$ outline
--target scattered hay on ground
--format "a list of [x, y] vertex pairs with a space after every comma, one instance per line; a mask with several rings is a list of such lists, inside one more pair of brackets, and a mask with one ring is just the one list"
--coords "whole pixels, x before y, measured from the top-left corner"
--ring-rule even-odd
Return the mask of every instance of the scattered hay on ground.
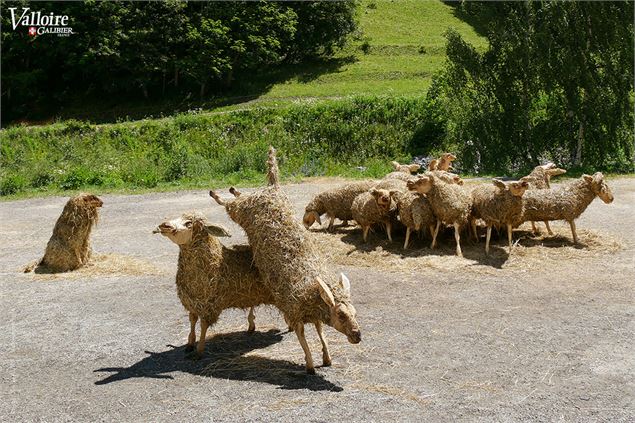
[[92, 277], [142, 276], [153, 275], [161, 275], [166, 273], [166, 269], [160, 268], [146, 260], [130, 256], [112, 253], [110, 254], [94, 255], [86, 265], [73, 271], [57, 273], [50, 271], [45, 267], [39, 266], [32, 275], [34, 279], [45, 280], [51, 280]]
[[390, 272], [413, 273], [430, 270], [455, 271], [461, 269], [468, 272], [483, 274], [494, 274], [500, 269], [515, 271], [525, 271], [538, 266], [542, 267], [557, 266], [559, 262], [586, 259], [611, 254], [624, 248], [623, 242], [612, 235], [598, 231], [586, 229], [579, 229], [579, 245], [573, 244], [568, 225], [556, 225], [553, 237], [545, 234], [534, 236], [527, 230], [514, 230], [514, 248], [510, 258], [506, 249], [506, 236], [493, 237], [490, 254], [486, 255], [483, 246], [484, 239], [478, 244], [472, 241], [465, 246], [463, 258], [454, 256], [455, 241], [451, 229], [446, 228], [439, 242], [439, 246], [432, 251], [429, 247], [429, 241], [427, 237], [420, 239], [414, 235], [413, 249], [403, 250], [401, 239], [397, 236], [392, 244], [375, 234], [370, 236], [368, 243], [363, 243], [361, 229], [354, 227], [338, 228], [334, 234], [315, 230], [315, 237], [318, 247], [330, 262], [345, 266], [370, 267]]

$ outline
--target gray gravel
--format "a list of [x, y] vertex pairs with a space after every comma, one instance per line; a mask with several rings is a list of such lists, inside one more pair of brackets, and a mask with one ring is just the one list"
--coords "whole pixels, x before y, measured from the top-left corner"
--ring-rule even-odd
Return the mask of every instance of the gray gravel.
[[[332, 347], [333, 367], [319, 369], [315, 377], [303, 373], [303, 354], [294, 334], [286, 333], [284, 322], [273, 309], [256, 310], [258, 334], [246, 335], [246, 313], [227, 310], [213, 329], [203, 360], [186, 360], [183, 349], [188, 330], [187, 316], [174, 293], [177, 246], [149, 232], [165, 217], [177, 215], [186, 210], [202, 209], [212, 221], [225, 224], [234, 235], [228, 243], [245, 242], [239, 228], [228, 221], [222, 208], [212, 204], [205, 191], [193, 191], [126, 196], [105, 194], [101, 221], [94, 234], [93, 245], [97, 253], [119, 253], [158, 264], [159, 275], [125, 276], [64, 276], [51, 280], [17, 272], [21, 266], [40, 256], [66, 198], [54, 197], [0, 203], [0, 285], [2, 317], [0, 324], [0, 421], [371, 421], [635, 421], [634, 289], [635, 272], [633, 235], [635, 200], [633, 179], [611, 180], [616, 199], [609, 207], [596, 200], [578, 222], [578, 228], [591, 228], [620, 238], [626, 247], [614, 254], [602, 254], [521, 272], [496, 269], [492, 272], [450, 274], [433, 268], [416, 274], [388, 272], [356, 267], [341, 268], [352, 279], [352, 293], [363, 332], [363, 342], [353, 346], [331, 328], [326, 331]], [[326, 181], [285, 186], [300, 213], [312, 195], [336, 182]], [[307, 331], [317, 364], [321, 362], [319, 343], [312, 328]]]

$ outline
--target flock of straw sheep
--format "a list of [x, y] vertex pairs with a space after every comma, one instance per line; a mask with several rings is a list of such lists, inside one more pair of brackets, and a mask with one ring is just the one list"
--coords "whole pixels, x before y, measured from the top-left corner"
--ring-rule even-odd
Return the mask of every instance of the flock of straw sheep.
[[[268, 162], [268, 186], [246, 196], [231, 188], [232, 199], [225, 200], [212, 190], [209, 194], [247, 234], [249, 245], [226, 247], [217, 238], [231, 236], [226, 228], [210, 223], [201, 212], [189, 212], [160, 224], [153, 232], [165, 236], [180, 247], [176, 279], [177, 295], [189, 313], [190, 329], [186, 351], [197, 357], [204, 352], [207, 329], [215, 324], [223, 310], [230, 308], [248, 309], [249, 333], [255, 330], [254, 307], [271, 304], [281, 312], [290, 331], [294, 331], [304, 351], [307, 373], [315, 373], [315, 368], [304, 330], [306, 324], [314, 324], [322, 345], [323, 367], [331, 364], [330, 351], [322, 328], [326, 324], [345, 334], [350, 343], [360, 343], [361, 334], [351, 296], [351, 284], [344, 274], [334, 274], [317, 248], [313, 235], [308, 229], [324, 215], [329, 219], [328, 230], [333, 230], [335, 218], [346, 224], [353, 219], [361, 226], [365, 243], [372, 227], [383, 227], [392, 242], [392, 228], [401, 224], [406, 230], [404, 248], [408, 247], [411, 232], [429, 229], [434, 249], [441, 226], [453, 226], [456, 243], [456, 254], [461, 256], [460, 234], [463, 227], [478, 242], [478, 221], [484, 222], [486, 229], [485, 251], [488, 252], [492, 227], [506, 229], [511, 253], [513, 229], [524, 222], [544, 221], [550, 234], [549, 221], [566, 220], [571, 226], [573, 238], [577, 244], [575, 221], [597, 195], [607, 204], [614, 198], [601, 173], [586, 175], [563, 186], [552, 189], [549, 184], [551, 177], [566, 172], [551, 163], [536, 167], [532, 173], [518, 181], [506, 182], [494, 179], [492, 184], [481, 184], [468, 189], [459, 176], [450, 172], [455, 156], [449, 153], [431, 162], [424, 174], [416, 175], [420, 165], [403, 165], [393, 162], [395, 170], [382, 179], [350, 183], [318, 194], [306, 206], [302, 224], [295, 219], [293, 205], [279, 185], [278, 167], [275, 150], [270, 148]], [[25, 268], [26, 273], [40, 267], [52, 272], [72, 271], [88, 263], [91, 254], [90, 235], [103, 202], [93, 194], [79, 194], [69, 200], [57, 222], [43, 258]], [[200, 319], [200, 335], [196, 335], [196, 324]]]
[[612, 203], [613, 196], [601, 173], [586, 175], [554, 190], [550, 188], [550, 177], [563, 174], [566, 170], [558, 168], [552, 163], [538, 166], [528, 175], [517, 181], [504, 181], [494, 178], [491, 183], [467, 187], [459, 176], [450, 172], [456, 156], [446, 152], [438, 159], [431, 160], [427, 172], [417, 175], [420, 164], [404, 165], [392, 161], [394, 171], [386, 175], [383, 179], [351, 183], [320, 193], [312, 199], [306, 207], [303, 219], [304, 225], [308, 229], [315, 223], [321, 224], [321, 216], [326, 215], [329, 220], [328, 230], [332, 230], [336, 218], [341, 219], [346, 226], [351, 218], [357, 222], [362, 229], [364, 242], [368, 241], [368, 233], [373, 226], [382, 226], [386, 231], [388, 239], [392, 242], [392, 230], [397, 224], [406, 227], [404, 249], [408, 248], [411, 232], [429, 229], [432, 240], [430, 248], [435, 249], [440, 228], [446, 225], [453, 227], [456, 244], [456, 254], [462, 257], [461, 242], [461, 229], [466, 228], [473, 239], [479, 241], [478, 221], [483, 222], [486, 229], [485, 250], [488, 255], [492, 228], [506, 229], [510, 254], [512, 250], [513, 229], [525, 222], [531, 222], [534, 234], [536, 230], [535, 221], [543, 221], [552, 236], [549, 220], [566, 220], [570, 225], [574, 243], [578, 243], [575, 222], [597, 195], [606, 203]]

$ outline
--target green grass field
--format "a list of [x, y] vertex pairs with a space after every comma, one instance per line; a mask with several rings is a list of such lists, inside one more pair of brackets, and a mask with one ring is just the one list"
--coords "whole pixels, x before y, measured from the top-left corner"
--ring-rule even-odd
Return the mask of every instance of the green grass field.
[[[430, 84], [432, 75], [442, 67], [445, 60], [445, 39], [443, 35], [448, 28], [453, 28], [475, 46], [485, 48], [486, 39], [479, 36], [471, 26], [455, 16], [453, 7], [436, 0], [421, 0], [371, 1], [365, 0], [360, 7], [360, 35], [336, 56], [340, 59], [348, 59], [337, 68], [306, 81], [306, 75], [302, 73], [283, 82], [274, 84], [260, 99], [272, 99], [302, 97], [331, 97], [361, 94], [396, 95], [416, 95], [425, 93]], [[366, 43], [370, 46], [366, 54], [361, 47]]]

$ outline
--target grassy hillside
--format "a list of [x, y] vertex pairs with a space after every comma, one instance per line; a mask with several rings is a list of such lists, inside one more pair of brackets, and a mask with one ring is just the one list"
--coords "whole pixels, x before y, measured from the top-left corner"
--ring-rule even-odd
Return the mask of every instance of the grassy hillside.
[[486, 47], [486, 39], [479, 36], [472, 26], [459, 18], [457, 8], [436, 0], [364, 0], [359, 6], [359, 30], [350, 40], [347, 46], [331, 58], [313, 63], [282, 66], [238, 80], [231, 91], [220, 97], [209, 98], [201, 102], [196, 95], [186, 99], [175, 99], [129, 100], [124, 103], [118, 98], [81, 99], [80, 104], [67, 104], [59, 116], [64, 119], [73, 118], [98, 122], [111, 122], [123, 119], [135, 119], [168, 115], [193, 109], [220, 111], [263, 105], [270, 107], [284, 106], [290, 103], [356, 95], [422, 95], [430, 85], [432, 75], [442, 67], [445, 60], [445, 40], [443, 33], [449, 28], [454, 28], [467, 40], [479, 47]]
[[424, 93], [429, 85], [432, 75], [441, 68], [445, 59], [445, 39], [442, 34], [450, 27], [454, 28], [467, 40], [478, 46], [486, 46], [486, 40], [478, 36], [472, 27], [455, 16], [455, 8], [439, 1], [405, 0], [372, 0], [363, 2], [360, 8], [360, 36], [335, 57], [342, 62], [338, 67], [309, 80], [302, 73], [284, 82], [274, 84], [261, 98], [268, 99], [287, 97], [311, 97], [340, 96], [354, 94], [410, 95]]

